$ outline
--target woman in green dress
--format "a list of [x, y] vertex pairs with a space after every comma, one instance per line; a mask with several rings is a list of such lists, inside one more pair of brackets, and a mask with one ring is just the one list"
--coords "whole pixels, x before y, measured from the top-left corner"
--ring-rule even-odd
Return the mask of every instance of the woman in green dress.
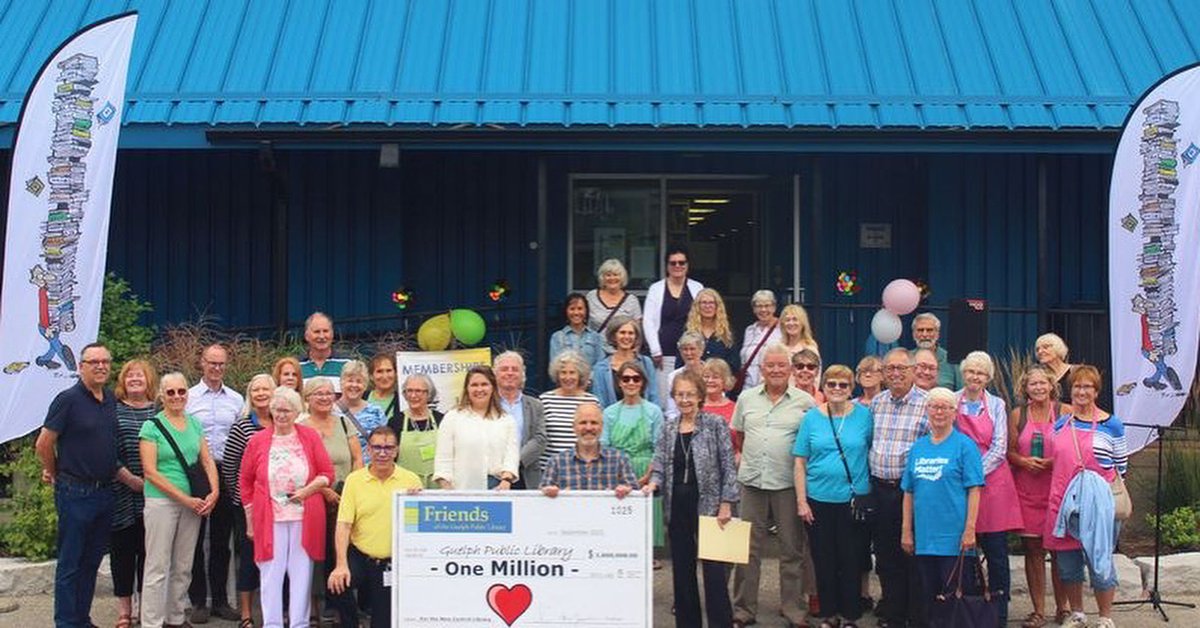
[[[602, 446], [610, 446], [622, 451], [630, 458], [633, 468], [639, 479], [639, 486], [643, 486], [649, 481], [651, 464], [655, 445], [661, 433], [663, 424], [663, 414], [659, 406], [642, 398], [649, 382], [647, 374], [641, 364], [634, 359], [619, 365], [618, 378], [622, 399], [606, 408], [603, 413], [604, 419], [601, 441]], [[664, 543], [664, 533], [661, 500], [656, 498], [654, 505], [654, 545], [660, 548]]]

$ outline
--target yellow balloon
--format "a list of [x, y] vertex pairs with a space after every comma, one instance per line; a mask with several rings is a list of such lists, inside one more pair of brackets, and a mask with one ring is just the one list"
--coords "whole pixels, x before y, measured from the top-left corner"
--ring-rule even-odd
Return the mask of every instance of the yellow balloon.
[[427, 319], [419, 328], [417, 334], [417, 343], [422, 350], [429, 351], [441, 351], [446, 349], [449, 345], [452, 337], [450, 315], [445, 313]]

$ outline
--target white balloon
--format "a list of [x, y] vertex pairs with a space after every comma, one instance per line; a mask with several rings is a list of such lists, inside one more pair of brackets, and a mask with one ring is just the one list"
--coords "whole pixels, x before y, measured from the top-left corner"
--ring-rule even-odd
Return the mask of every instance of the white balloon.
[[873, 335], [878, 342], [882, 344], [889, 344], [897, 341], [902, 334], [903, 326], [899, 317], [886, 309], [880, 309], [875, 314], [871, 322], [871, 330]]

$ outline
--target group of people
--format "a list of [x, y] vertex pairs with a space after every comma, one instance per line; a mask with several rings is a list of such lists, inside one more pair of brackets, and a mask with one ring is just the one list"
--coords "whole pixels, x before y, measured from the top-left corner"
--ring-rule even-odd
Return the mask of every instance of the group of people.
[[[897, 349], [847, 365], [824, 363], [803, 307], [789, 303], [779, 313], [773, 293], [760, 291], [751, 299], [755, 318], [737, 346], [720, 293], [687, 277], [687, 250], [671, 247], [666, 257], [667, 277], [651, 286], [644, 303], [624, 289], [628, 276], [619, 261], [609, 259], [598, 269], [599, 289], [565, 300], [565, 326], [550, 339], [552, 389], [530, 396], [522, 354], [508, 350], [466, 373], [456, 405], [442, 415], [433, 380], [420, 374], [398, 381], [394, 355], [380, 354], [367, 363], [334, 357], [332, 320], [317, 312], [306, 321], [304, 359], [286, 358], [251, 379], [243, 396], [222, 383], [228, 350], [215, 344], [201, 355], [202, 380], [191, 387], [180, 372], [158, 376], [150, 363], [137, 359], [122, 366], [110, 393], [111, 356], [101, 344], [84, 349], [79, 383], [54, 399], [37, 445], [47, 480], [54, 482], [60, 535], [54, 618], [59, 626], [88, 626], [96, 568], [109, 550], [122, 628], [137, 614], [147, 628], [204, 623], [210, 613], [253, 626], [253, 592], [258, 591], [265, 626], [303, 626], [325, 606], [346, 627], [369, 615], [372, 626], [390, 626], [390, 602], [382, 574], [391, 568], [391, 493], [435, 489], [540, 490], [550, 498], [571, 490], [613, 490], [621, 499], [635, 492], [654, 497], [656, 547], [669, 540], [677, 626], [746, 626], [757, 622], [760, 562], [772, 535], [779, 540], [781, 613], [789, 624], [852, 627], [872, 605], [881, 626], [928, 626], [931, 608], [964, 555], [980, 554], [990, 567], [987, 585], [1007, 620], [1009, 532], [1021, 535], [1034, 611], [1021, 624], [1033, 628], [1047, 624], [1045, 552], [1051, 551], [1055, 622], [1083, 627], [1082, 584], [1086, 568], [1100, 609], [1100, 626], [1109, 626], [1116, 578], [1111, 556], [1119, 524], [1115, 495], [1127, 462], [1122, 422], [1095, 406], [1102, 381], [1095, 367], [1069, 364], [1065, 343], [1052, 333], [1037, 339], [1039, 363], [1024, 370], [1011, 405], [988, 390], [996, 369], [990, 355], [976, 351], [954, 366], [938, 343], [941, 323], [929, 312], [913, 318], [915, 350]], [[751, 523], [750, 561], [733, 569], [732, 596], [727, 564], [697, 560], [698, 516], [713, 516], [722, 526], [736, 515]], [[225, 597], [231, 542], [236, 551], [237, 609]], [[872, 567], [879, 575], [882, 597], [874, 606], [866, 581]]]

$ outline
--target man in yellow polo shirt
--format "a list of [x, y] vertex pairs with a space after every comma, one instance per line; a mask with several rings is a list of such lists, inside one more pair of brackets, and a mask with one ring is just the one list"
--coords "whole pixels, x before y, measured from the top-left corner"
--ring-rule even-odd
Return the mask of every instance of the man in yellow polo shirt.
[[390, 582], [384, 583], [385, 572], [391, 571], [393, 493], [400, 491], [411, 492], [419, 490], [423, 485], [418, 475], [394, 464], [398, 451], [398, 440], [394, 431], [386, 426], [380, 426], [371, 432], [368, 439], [371, 457], [370, 465], [353, 472], [346, 478], [338, 512], [335, 536], [336, 566], [328, 577], [328, 587], [335, 595], [333, 602], [337, 609], [342, 626], [358, 626], [358, 608], [350, 588], [358, 588], [371, 616], [371, 628], [390, 628]]

